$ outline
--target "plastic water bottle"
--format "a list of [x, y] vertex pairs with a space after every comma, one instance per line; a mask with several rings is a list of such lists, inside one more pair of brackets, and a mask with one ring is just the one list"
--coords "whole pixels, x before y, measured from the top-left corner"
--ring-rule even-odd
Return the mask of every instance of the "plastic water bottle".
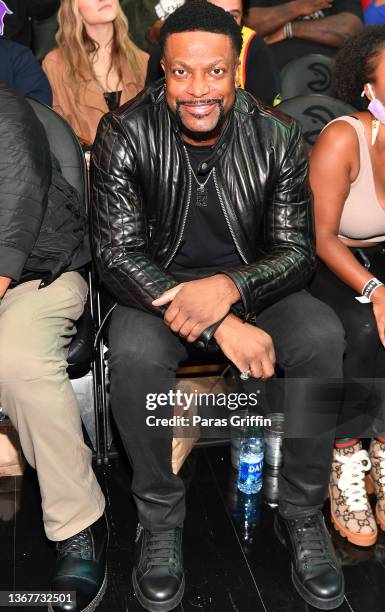
[[238, 489], [244, 493], [249, 494], [253, 494], [258, 492], [262, 489], [263, 477], [264, 449], [264, 441], [260, 432], [255, 428], [252, 433], [252, 437], [247, 437], [241, 440], [238, 482]]
[[260, 521], [262, 493], [246, 495], [241, 492], [239, 494], [239, 506], [243, 509], [239, 511], [238, 517], [238, 524], [240, 533], [240, 537], [244, 544], [248, 543], [252, 543], [254, 536], [254, 532]]
[[238, 473], [232, 470], [230, 474], [227, 503], [243, 548], [246, 552], [254, 539], [255, 532], [260, 522], [262, 502], [262, 492], [248, 495], [242, 492], [238, 489]]

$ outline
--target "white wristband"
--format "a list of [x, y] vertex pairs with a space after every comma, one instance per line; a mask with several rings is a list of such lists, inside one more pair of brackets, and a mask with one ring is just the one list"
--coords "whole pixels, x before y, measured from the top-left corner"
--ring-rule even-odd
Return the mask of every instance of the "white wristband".
[[373, 293], [378, 287], [383, 286], [383, 283], [379, 280], [374, 277], [367, 281], [363, 287], [361, 292], [364, 297], [371, 301], [371, 297]]
[[173, 12], [178, 8], [184, 4], [185, 0], [160, 0], [158, 4], [154, 7], [157, 15], [159, 19], [164, 20]]
[[380, 283], [376, 285], [372, 290], [369, 297], [369, 300], [372, 301], [372, 296], [376, 289], [381, 286], [385, 286], [384, 285], [383, 283]]

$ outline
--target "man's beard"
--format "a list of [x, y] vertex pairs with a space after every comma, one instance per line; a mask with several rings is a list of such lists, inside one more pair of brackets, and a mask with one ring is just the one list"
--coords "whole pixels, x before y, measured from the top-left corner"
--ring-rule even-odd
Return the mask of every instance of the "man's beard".
[[[176, 117], [179, 129], [186, 136], [196, 142], [203, 142], [219, 136], [220, 133], [226, 120], [226, 115], [224, 109], [223, 99], [206, 99], [208, 100], [191, 101], [187, 102], [179, 100], [176, 101]], [[218, 104], [219, 108], [219, 113], [216, 125], [210, 131], [199, 131], [191, 130], [183, 124], [182, 117], [180, 111], [180, 107], [184, 105], [194, 106], [202, 106], [214, 103]]]

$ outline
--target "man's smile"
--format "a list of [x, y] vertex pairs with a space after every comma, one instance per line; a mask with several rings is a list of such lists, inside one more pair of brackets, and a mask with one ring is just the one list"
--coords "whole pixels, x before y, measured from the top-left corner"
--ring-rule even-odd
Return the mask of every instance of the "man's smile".
[[193, 117], [201, 119], [206, 117], [210, 115], [214, 109], [218, 107], [220, 108], [222, 103], [223, 103], [221, 99], [203, 99], [200, 101], [196, 100], [186, 101], [181, 100], [177, 101], [177, 108], [185, 108], [187, 113]]
[[210, 103], [212, 104], [198, 105], [191, 105], [187, 104], [185, 105], [187, 112], [193, 116], [198, 117], [196, 116], [203, 117], [208, 116], [212, 111], [218, 104], [216, 103]]

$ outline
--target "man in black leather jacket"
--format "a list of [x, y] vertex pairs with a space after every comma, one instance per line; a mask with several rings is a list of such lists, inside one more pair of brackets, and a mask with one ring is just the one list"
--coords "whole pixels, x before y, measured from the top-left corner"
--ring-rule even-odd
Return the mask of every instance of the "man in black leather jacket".
[[51, 154], [45, 130], [28, 102], [5, 84], [0, 83], [0, 404], [18, 431], [23, 452], [29, 464], [37, 470], [41, 493], [44, 526], [47, 537], [56, 543], [58, 554], [51, 585], [53, 591], [76, 591], [76, 601], [52, 604], [51, 611], [78, 612], [100, 601], [106, 586], [105, 576], [107, 533], [104, 515], [104, 497], [92, 468], [92, 453], [84, 442], [77, 400], [67, 373], [67, 354], [72, 337], [76, 332], [75, 323], [83, 313], [88, 291], [87, 283], [79, 271], [90, 261], [90, 251], [87, 239], [87, 220], [83, 203], [75, 189], [63, 177], [57, 160]]
[[[296, 122], [265, 107], [235, 87], [241, 33], [233, 18], [221, 9], [202, 0], [192, 0], [171, 14], [160, 33], [166, 81], [139, 94], [136, 99], [101, 120], [92, 157], [94, 247], [101, 278], [118, 302], [110, 324], [111, 405], [124, 445], [133, 465], [132, 488], [139, 516], [133, 584], [139, 601], [148, 611], [172, 610], [182, 598], [184, 586], [181, 545], [185, 505], [184, 482], [171, 470], [172, 428], [160, 427], [155, 433], [146, 425], [148, 392], [166, 392], [171, 388], [178, 365], [186, 358], [192, 344], [202, 347], [216, 344], [241, 373], [247, 392], [273, 375], [276, 358], [287, 379], [284, 409], [287, 415], [287, 433], [292, 435], [285, 442], [276, 531], [291, 553], [295, 587], [308, 602], [324, 610], [343, 602], [343, 577], [320, 512], [326, 494], [336, 416], [330, 388], [327, 402], [322, 395], [322, 385], [313, 380], [342, 377], [343, 329], [334, 313], [303, 290], [314, 271], [315, 261], [311, 198], [307, 181], [307, 156]], [[313, 417], [311, 410], [318, 400], [320, 432], [329, 429], [329, 434], [308, 439]], [[155, 416], [172, 416], [173, 406], [159, 403]], [[294, 440], [293, 424], [302, 428]]]

